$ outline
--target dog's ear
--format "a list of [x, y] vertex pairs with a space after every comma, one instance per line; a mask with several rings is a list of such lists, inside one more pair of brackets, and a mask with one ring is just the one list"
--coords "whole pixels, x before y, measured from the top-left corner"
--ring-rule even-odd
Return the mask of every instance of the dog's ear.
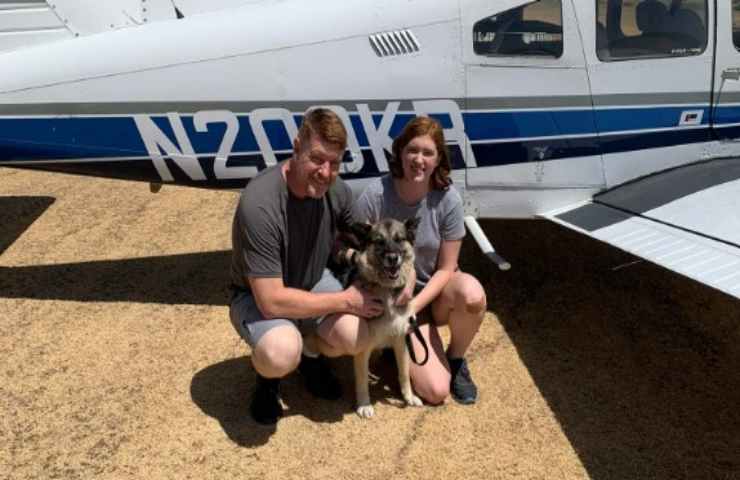
[[[365, 242], [366, 244], [365, 238], [367, 235], [364, 230], [364, 224], [350, 221], [347, 219], [340, 217], [337, 220], [337, 236], [340, 243], [356, 250], [364, 248]], [[370, 225], [367, 226], [369, 232]]]
[[372, 226], [368, 223], [354, 222], [349, 225], [349, 231], [355, 238], [358, 242], [361, 248], [363, 248], [369, 243], [370, 237], [370, 233]]
[[406, 233], [407, 238], [410, 243], [413, 244], [415, 240], [416, 234], [420, 221], [420, 217], [413, 217], [408, 219], [404, 222]]

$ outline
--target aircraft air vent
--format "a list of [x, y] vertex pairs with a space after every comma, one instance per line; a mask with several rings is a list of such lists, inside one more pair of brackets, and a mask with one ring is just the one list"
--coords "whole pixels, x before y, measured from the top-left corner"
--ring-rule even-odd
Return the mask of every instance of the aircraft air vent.
[[396, 56], [414, 53], [420, 51], [420, 45], [413, 33], [409, 30], [395, 30], [397, 31], [383, 32], [375, 34], [369, 36], [370, 43], [376, 54], [380, 57]]

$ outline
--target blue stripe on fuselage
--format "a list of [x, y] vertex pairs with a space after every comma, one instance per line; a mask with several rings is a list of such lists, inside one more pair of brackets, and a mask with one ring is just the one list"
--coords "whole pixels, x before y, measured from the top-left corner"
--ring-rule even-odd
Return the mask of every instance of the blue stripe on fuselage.
[[595, 109], [596, 124], [600, 133], [607, 133], [625, 131], [672, 128], [677, 128], [683, 113], [689, 111], [702, 111], [701, 125], [709, 125], [710, 111], [709, 106], [698, 105], [694, 106], [644, 108]]
[[[709, 107], [699, 105], [682, 107], [659, 107], [598, 109], [505, 111], [493, 112], [463, 112], [466, 133], [481, 154], [476, 156], [479, 165], [527, 162], [535, 159], [530, 151], [533, 146], [550, 146], [552, 158], [565, 158], [570, 156], [593, 155], [695, 142], [708, 137]], [[14, 161], [54, 159], [144, 157], [149, 156], [132, 116], [102, 117], [0, 118], [0, 161]], [[192, 115], [181, 115], [180, 119], [196, 154], [200, 156], [216, 155], [226, 128], [224, 123], [210, 123], [206, 132], [196, 132]], [[232, 151], [259, 156], [259, 148], [247, 114], [238, 117], [239, 131]], [[273, 149], [277, 151], [290, 150], [293, 142], [280, 121], [265, 121], [263, 125]], [[703, 112], [701, 133], [686, 134], [692, 130], [677, 127], [681, 114], [689, 110], [699, 110]], [[357, 113], [351, 113], [351, 123], [360, 147], [369, 148], [368, 136]], [[740, 122], [740, 107], [720, 107], [717, 114], [720, 123]], [[174, 145], [178, 142], [166, 115], [152, 115], [152, 119]], [[414, 115], [404, 113], [395, 116], [389, 134], [392, 139]], [[453, 126], [449, 115], [433, 115], [447, 128]], [[654, 132], [640, 131], [651, 129], [672, 129], [665, 134], [658, 135]], [[374, 113], [373, 118], [376, 128], [380, 125], [382, 115]], [[296, 122], [300, 123], [302, 116], [295, 115]], [[602, 136], [597, 138], [597, 124]], [[632, 132], [627, 135], [617, 134], [625, 131]]]
[[719, 126], [730, 124], [740, 124], [740, 106], [718, 106], [714, 110], [715, 123]]
[[471, 141], [494, 140], [538, 137], [572, 135], [586, 135], [595, 133], [595, 127], [593, 115], [591, 110], [568, 110], [564, 111], [539, 111], [483, 112], [465, 113], [463, 117], [465, 122], [466, 132]]
[[57, 118], [0, 118], [0, 161], [23, 159], [27, 160], [102, 157], [121, 157], [147, 155], [146, 150], [132, 117], [59, 117]]

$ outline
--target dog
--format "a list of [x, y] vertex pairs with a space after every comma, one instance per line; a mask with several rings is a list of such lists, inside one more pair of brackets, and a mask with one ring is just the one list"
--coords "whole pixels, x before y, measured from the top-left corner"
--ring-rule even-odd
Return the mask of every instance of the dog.
[[396, 305], [396, 299], [411, 280], [414, 267], [414, 236], [419, 223], [418, 217], [402, 222], [391, 219], [382, 220], [372, 225], [356, 223], [350, 226], [351, 231], [357, 241], [357, 252], [352, 262], [355, 267], [356, 280], [360, 287], [380, 297], [384, 304], [384, 312], [381, 316], [368, 320], [369, 344], [367, 349], [353, 357], [357, 405], [356, 412], [361, 418], [372, 418], [375, 412], [370, 402], [369, 389], [369, 360], [373, 351], [385, 347], [392, 347], [395, 355], [401, 394], [406, 404], [410, 406], [422, 406], [422, 402], [412, 391], [409, 374], [410, 358], [405, 339], [411, 321], [415, 321], [412, 302], [401, 306]]

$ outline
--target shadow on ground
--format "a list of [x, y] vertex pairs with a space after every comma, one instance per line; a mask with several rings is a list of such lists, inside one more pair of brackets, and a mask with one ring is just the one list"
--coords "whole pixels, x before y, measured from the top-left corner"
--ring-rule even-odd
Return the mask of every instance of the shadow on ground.
[[482, 224], [500, 253], [514, 265], [511, 271], [505, 274], [489, 268], [476, 250], [466, 243], [463, 267], [480, 277], [488, 292], [490, 309], [497, 314], [538, 388], [559, 421], [590, 477], [596, 480], [634, 478], [671, 479], [740, 478], [740, 375], [736, 374], [740, 357], [740, 301], [644, 261], [621, 269], [635, 261], [635, 257], [546, 222], [489, 221]]
[[[252, 420], [249, 414], [249, 401], [254, 388], [256, 375], [248, 356], [239, 358], [229, 359], [210, 366], [196, 373], [191, 382], [191, 396], [195, 404], [207, 415], [216, 419], [230, 440], [242, 447], [253, 447], [265, 444], [276, 431], [276, 426], [267, 426], [261, 425]], [[351, 360], [348, 356], [331, 360], [331, 366], [342, 383], [344, 390], [342, 398], [336, 401], [328, 401], [313, 397], [305, 390], [302, 377], [297, 373], [292, 374], [281, 381], [281, 397], [286, 406], [285, 417], [296, 415], [304, 416], [314, 422], [331, 423], [341, 421], [344, 416], [354, 412], [354, 388], [350, 381], [353, 377]], [[396, 378], [395, 365], [378, 357], [372, 364], [372, 371], [381, 378], [371, 381], [370, 393], [374, 403], [400, 403], [397, 382], [393, 383]]]
[[108, 302], [131, 302], [169, 304], [227, 305], [229, 297], [229, 281], [230, 251], [211, 252], [105, 261], [98, 261], [64, 264], [14, 267], [0, 267], [0, 298], [16, 298]]
[[55, 201], [54, 197], [38, 196], [9, 196], [7, 197], [0, 197], [0, 255], [16, 241]]
[[[125, 301], [147, 303], [211, 305], [226, 305], [229, 297], [228, 280], [231, 251], [212, 252], [119, 260], [85, 262], [65, 264], [12, 267], [0, 267], [0, 298], [17, 298], [106, 302]], [[0, 255], [8, 248], [54, 203], [54, 197], [0, 197]]]

